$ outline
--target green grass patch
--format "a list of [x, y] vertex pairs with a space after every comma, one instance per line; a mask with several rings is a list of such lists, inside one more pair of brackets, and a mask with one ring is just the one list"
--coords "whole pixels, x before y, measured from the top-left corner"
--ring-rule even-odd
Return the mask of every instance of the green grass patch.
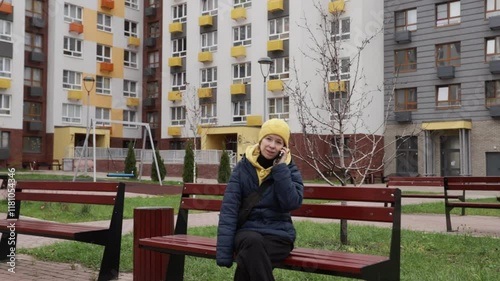
[[[405, 205], [402, 206], [402, 213], [407, 214], [417, 213], [426, 214], [444, 214], [445, 210], [444, 199], [442, 201], [417, 204]], [[484, 209], [466, 208], [465, 211], [466, 215], [492, 216], [500, 216], [500, 209]], [[497, 198], [484, 198], [482, 199], [470, 199], [466, 201], [468, 202], [496, 203], [498, 203]], [[451, 212], [452, 214], [461, 215], [461, 208], [455, 208]]]
[[[402, 230], [401, 253], [401, 280], [421, 281], [450, 280], [463, 280], [474, 281], [497, 280], [500, 270], [497, 265], [500, 258], [500, 247], [499, 239], [488, 237], [474, 237], [467, 234], [455, 235]], [[389, 251], [390, 230], [385, 228], [351, 225], [349, 234], [350, 244], [345, 246], [339, 244], [339, 225], [335, 223], [327, 224], [300, 221], [295, 223], [298, 234], [296, 246], [364, 253], [379, 255], [387, 255]], [[35, 249], [23, 249], [19, 252], [31, 255], [43, 260], [73, 263], [80, 263], [85, 266], [98, 270], [102, 254], [103, 247], [74, 242], [63, 242]], [[235, 265], [230, 269], [217, 267], [214, 260], [191, 257], [187, 257], [186, 262], [185, 280], [231, 280], [235, 269]], [[276, 280], [300, 281], [305, 280], [347, 280], [345, 279], [322, 275], [275, 269]], [[132, 235], [128, 234], [123, 237], [120, 268], [121, 272], [132, 272], [132, 248], [133, 242]], [[216, 226], [189, 229], [190, 234], [216, 237]]]

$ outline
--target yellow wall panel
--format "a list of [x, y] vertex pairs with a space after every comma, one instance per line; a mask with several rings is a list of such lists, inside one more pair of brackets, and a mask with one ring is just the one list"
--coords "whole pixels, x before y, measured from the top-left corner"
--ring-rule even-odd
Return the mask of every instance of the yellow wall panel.
[[[83, 19], [84, 31], [83, 36], [85, 41], [93, 41], [97, 42], [97, 37], [98, 39], [97, 32], [97, 13], [93, 10], [84, 8], [83, 13]], [[100, 32], [98, 33], [102, 33], [104, 32]]]
[[[115, 137], [123, 137], [123, 125], [121, 124], [116, 124], [112, 123], [112, 136]], [[123, 119], [123, 109], [112, 109], [111, 112], [111, 120], [117, 120], [122, 121]]]

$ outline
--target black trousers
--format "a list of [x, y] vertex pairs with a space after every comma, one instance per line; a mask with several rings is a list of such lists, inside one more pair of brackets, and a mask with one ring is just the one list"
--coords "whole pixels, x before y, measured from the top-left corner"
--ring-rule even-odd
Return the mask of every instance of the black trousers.
[[235, 281], [275, 281], [274, 277], [272, 273], [273, 265], [277, 264], [284, 260], [290, 253], [293, 248], [293, 243], [284, 238], [272, 235], [263, 235], [257, 232], [244, 230], [236, 232], [235, 243], [236, 260], [237, 266], [234, 278]]

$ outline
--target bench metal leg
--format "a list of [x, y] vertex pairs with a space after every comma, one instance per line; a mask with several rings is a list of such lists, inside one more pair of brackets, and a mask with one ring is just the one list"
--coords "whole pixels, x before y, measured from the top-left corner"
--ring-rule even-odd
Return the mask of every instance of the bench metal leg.
[[[463, 194], [462, 194], [461, 198], [458, 199], [462, 202], [465, 202], [465, 190], [463, 190]], [[462, 210], [461, 215], [464, 216], [465, 216], [465, 207], [462, 207]]]
[[184, 273], [185, 255], [177, 255], [171, 254], [170, 256], [165, 279], [167, 281], [183, 281], [184, 277]]
[[[17, 247], [17, 233], [15, 232], [2, 232], [1, 234], [0, 247], [0, 259], [1, 261], [8, 260], [10, 257], [7, 255], [11, 254], [10, 249], [12, 247], [18, 248]], [[11, 241], [10, 244], [12, 245], [9, 245], [9, 238], [11, 234], [13, 235], [10, 241]]]
[[446, 224], [447, 232], [452, 232], [451, 220], [450, 213], [453, 208], [447, 207], [445, 207], [446, 211], [445, 209], [446, 217]]
[[115, 238], [111, 240], [109, 244], [105, 246], [105, 248], [101, 262], [101, 266], [99, 274], [98, 281], [103, 281], [108, 280], [117, 279], [119, 274], [120, 251], [121, 241], [121, 236], [117, 239]]

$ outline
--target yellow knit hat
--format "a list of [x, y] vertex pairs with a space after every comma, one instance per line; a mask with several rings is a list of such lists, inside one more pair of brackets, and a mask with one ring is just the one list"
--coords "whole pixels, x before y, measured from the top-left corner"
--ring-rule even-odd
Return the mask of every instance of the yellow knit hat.
[[289, 147], [288, 146], [288, 144], [290, 136], [290, 129], [288, 125], [285, 121], [281, 119], [274, 118], [267, 121], [263, 124], [259, 133], [258, 139], [259, 143], [266, 136], [272, 134], [280, 136], [284, 141], [285, 146]]

